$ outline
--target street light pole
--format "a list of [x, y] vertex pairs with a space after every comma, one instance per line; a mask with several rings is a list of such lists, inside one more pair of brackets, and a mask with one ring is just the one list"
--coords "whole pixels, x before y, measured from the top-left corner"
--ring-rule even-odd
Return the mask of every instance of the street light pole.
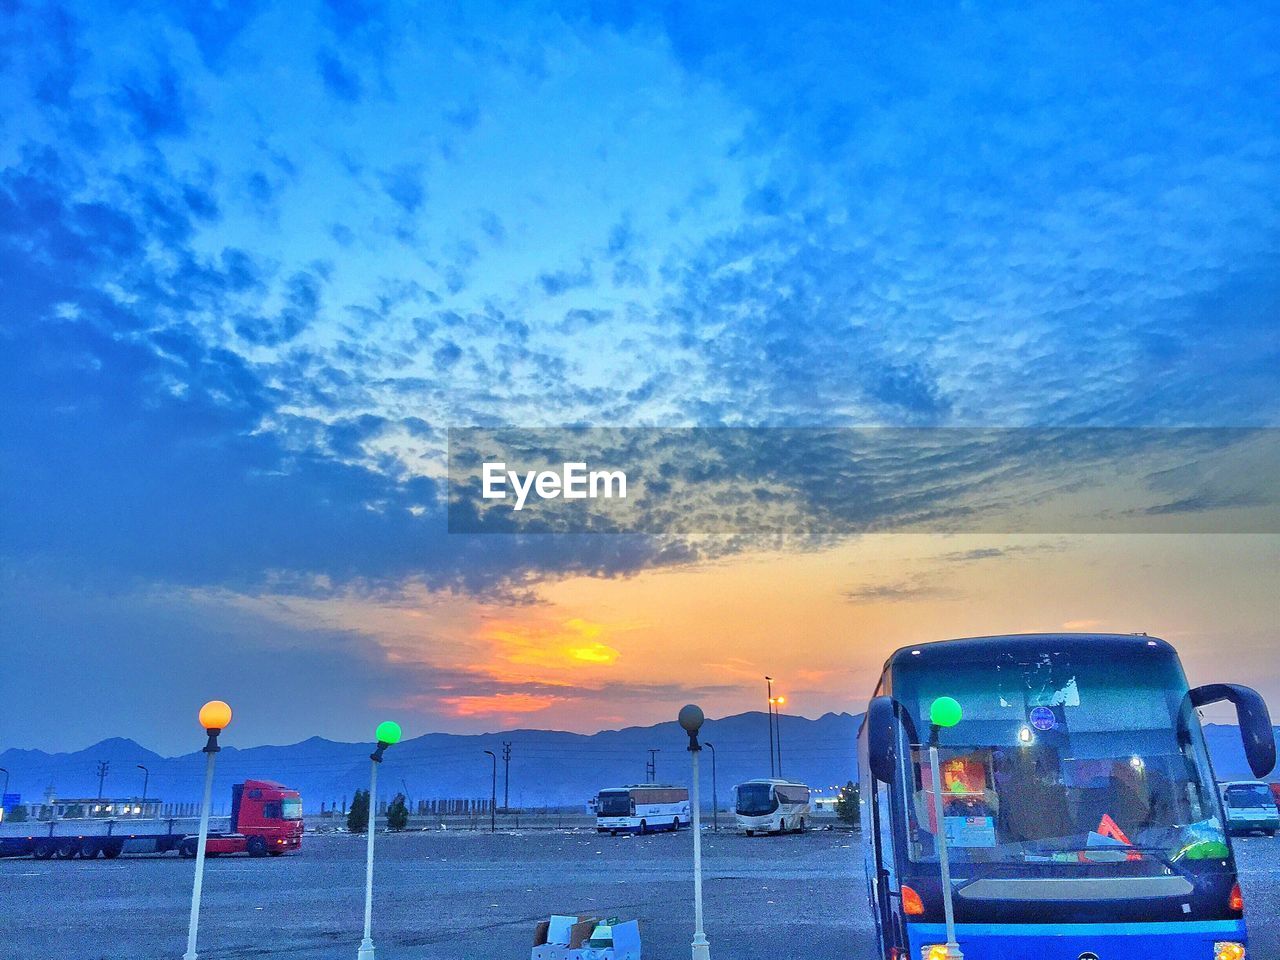
[[938, 850], [944, 909], [945, 929], [947, 938], [945, 960], [963, 960], [963, 956], [956, 938], [953, 898], [946, 831], [938, 741], [941, 728], [954, 726], [961, 719], [961, 706], [951, 697], [941, 697], [934, 701], [930, 708], [931, 730], [929, 749], [929, 758], [934, 797], [933, 805], [936, 822], [935, 838]]
[[713, 744], [708, 741], [704, 741], [702, 745], [711, 750], [712, 754], [713, 801], [713, 832], [718, 832], [718, 793], [716, 781], [716, 752]]
[[8, 794], [9, 776], [9, 771], [5, 768], [0, 768], [0, 773], [4, 773], [4, 787], [0, 791], [0, 823], [4, 822], [5, 814], [5, 809], [3, 804], [4, 798]]
[[490, 808], [491, 834], [496, 833], [496, 780], [497, 756], [495, 752], [490, 750], [486, 750], [483, 752], [491, 757], [492, 763], [491, 800]]
[[776, 716], [773, 722], [773, 736], [778, 742], [778, 776], [782, 777], [782, 710], [778, 708], [785, 704], [787, 700], [784, 695], [779, 698], [773, 700], [774, 705], [773, 709]]
[[769, 744], [770, 778], [775, 777], [774, 754], [774, 736], [773, 713], [772, 677], [766, 675], [765, 679], [767, 683], [767, 701], [769, 733]]
[[144, 765], [138, 763], [137, 768], [144, 771], [144, 785], [142, 793], [142, 804], [145, 806], [147, 798], [149, 781], [149, 769]]
[[402, 734], [401, 729], [394, 721], [384, 721], [377, 726], [375, 733], [377, 747], [370, 756], [371, 770], [367, 826], [365, 903], [363, 937], [358, 949], [357, 960], [375, 960], [375, 948], [371, 938], [374, 844], [376, 817], [376, 792], [377, 772], [387, 748], [399, 742]]
[[700, 799], [699, 792], [699, 754], [701, 750], [697, 735], [705, 719], [703, 712], [698, 706], [691, 704], [680, 709], [678, 717], [681, 727], [687, 732], [689, 739], [688, 750], [691, 754], [692, 778], [692, 827], [694, 851], [694, 882], [695, 930], [691, 945], [691, 960], [710, 960], [709, 943], [704, 931], [703, 920]]
[[220, 733], [229, 725], [232, 715], [231, 708], [223, 701], [214, 700], [206, 703], [199, 712], [199, 721], [207, 735], [207, 742], [202, 751], [206, 756], [206, 769], [196, 852], [195, 872], [189, 921], [187, 948], [183, 960], [197, 960], [196, 949], [199, 917], [210, 813], [216, 753], [220, 751], [218, 740]]

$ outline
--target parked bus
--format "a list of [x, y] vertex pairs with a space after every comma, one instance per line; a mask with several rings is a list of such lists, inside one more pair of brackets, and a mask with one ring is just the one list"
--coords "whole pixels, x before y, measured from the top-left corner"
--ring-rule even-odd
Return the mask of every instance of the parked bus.
[[[1223, 700], [1235, 704], [1248, 760], [1256, 776], [1264, 777], [1275, 764], [1275, 744], [1265, 702], [1249, 688], [1221, 683], [1190, 690], [1173, 647], [1147, 635], [1036, 634], [943, 641], [898, 650], [888, 660], [858, 734], [864, 844], [870, 902], [882, 958], [913, 960], [947, 955], [939, 833], [946, 839], [957, 940], [968, 958], [1239, 960], [1245, 956], [1244, 906], [1224, 814], [1196, 709]], [[943, 821], [939, 829], [929, 746], [938, 748]], [[931, 724], [934, 702], [952, 707], [953, 726]]]
[[688, 789], [680, 786], [653, 784], [643, 784], [604, 789], [599, 792], [596, 800], [597, 830], [604, 834], [633, 833], [642, 834], [659, 831], [675, 831], [690, 824], [691, 818]]
[[807, 785], [776, 779], [757, 779], [734, 786], [736, 822], [739, 828], [749, 836], [759, 833], [771, 833], [804, 832], [811, 817], [810, 789]]
[[1257, 831], [1273, 837], [1280, 829], [1280, 811], [1277, 807], [1275, 797], [1268, 785], [1260, 781], [1241, 781], [1222, 784], [1222, 795], [1224, 803], [1228, 830], [1233, 834], [1246, 834]]

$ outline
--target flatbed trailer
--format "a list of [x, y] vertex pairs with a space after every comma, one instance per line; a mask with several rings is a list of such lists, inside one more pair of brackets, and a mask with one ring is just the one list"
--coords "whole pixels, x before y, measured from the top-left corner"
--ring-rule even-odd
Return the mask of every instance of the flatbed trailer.
[[[39, 860], [115, 858], [123, 854], [164, 854], [172, 852], [184, 857], [195, 857], [198, 847], [199, 817], [141, 818], [69, 818], [46, 821], [25, 821], [0, 823], [0, 857], [32, 857]], [[253, 856], [279, 855], [300, 849], [303, 827], [299, 793], [272, 781], [248, 780], [232, 787], [232, 815], [211, 818], [205, 850], [208, 856], [243, 853]]]

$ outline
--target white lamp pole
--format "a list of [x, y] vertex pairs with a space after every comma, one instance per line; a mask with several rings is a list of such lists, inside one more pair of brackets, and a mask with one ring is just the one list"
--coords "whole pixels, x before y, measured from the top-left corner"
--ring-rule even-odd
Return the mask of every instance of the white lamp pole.
[[939, 753], [937, 744], [940, 728], [954, 726], [961, 718], [962, 712], [959, 703], [947, 696], [934, 701], [930, 709], [931, 733], [929, 752], [930, 769], [933, 786], [936, 827], [935, 835], [939, 856], [946, 936], [946, 960], [963, 960], [963, 955], [957, 941], [946, 829]]
[[710, 960], [709, 943], [704, 930], [703, 918], [700, 800], [699, 781], [699, 755], [701, 747], [696, 736], [704, 721], [703, 711], [695, 705], [687, 705], [679, 712], [679, 722], [689, 735], [689, 750], [692, 760], [692, 828], [693, 836], [695, 929], [691, 947], [692, 960]]
[[376, 732], [377, 748], [370, 756], [371, 770], [368, 806], [366, 858], [366, 880], [363, 937], [358, 949], [357, 960], [375, 960], [375, 950], [371, 937], [374, 849], [376, 814], [376, 786], [378, 769], [386, 749], [400, 740], [401, 730], [397, 723], [386, 721], [378, 725]]
[[206, 755], [206, 769], [196, 852], [195, 872], [189, 920], [187, 947], [183, 960], [197, 960], [196, 946], [206, 852], [216, 754], [220, 749], [217, 736], [231, 721], [231, 708], [223, 701], [211, 701], [202, 706], [199, 716], [201, 726], [205, 728], [208, 739], [203, 751]]

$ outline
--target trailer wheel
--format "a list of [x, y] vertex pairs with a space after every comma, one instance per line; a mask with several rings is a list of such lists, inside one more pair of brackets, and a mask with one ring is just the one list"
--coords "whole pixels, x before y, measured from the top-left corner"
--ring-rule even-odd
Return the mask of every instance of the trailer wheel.
[[78, 845], [71, 843], [59, 844], [55, 849], [54, 856], [58, 859], [71, 859], [75, 857], [78, 851]]
[[35, 860], [47, 860], [54, 856], [56, 849], [56, 844], [48, 841], [40, 841], [35, 844], [32, 850], [32, 855]]
[[116, 841], [103, 846], [102, 853], [103, 857], [107, 859], [115, 859], [121, 855], [123, 848], [123, 841]]
[[92, 840], [83, 840], [79, 849], [79, 855], [81, 859], [88, 860], [96, 859], [101, 849], [99, 842]]
[[180, 841], [176, 848], [179, 856], [183, 858], [192, 859], [196, 857], [197, 853], [198, 839], [189, 837]]
[[267, 853], [267, 846], [265, 840], [259, 836], [253, 836], [248, 839], [246, 846], [246, 850], [249, 856], [254, 857], [264, 857]]

